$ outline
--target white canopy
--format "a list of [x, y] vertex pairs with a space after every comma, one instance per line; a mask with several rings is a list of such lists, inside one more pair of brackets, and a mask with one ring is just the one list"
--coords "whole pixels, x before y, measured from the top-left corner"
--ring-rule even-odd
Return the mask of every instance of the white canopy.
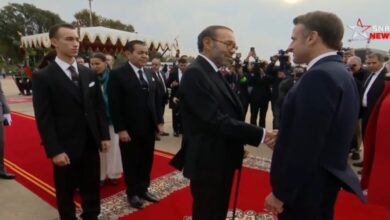
[[[156, 40], [151, 37], [134, 33], [99, 26], [97, 27], [80, 27], [80, 42], [88, 42], [91, 44], [102, 44], [103, 46], [107, 44], [109, 39], [110, 45], [124, 47], [127, 41], [136, 40], [141, 40], [145, 42], [150, 49], [153, 45], [153, 48], [158, 49], [167, 50], [165, 49], [173, 50], [178, 49], [176, 44], [172, 41], [168, 41]], [[27, 36], [23, 36], [21, 39], [21, 47], [26, 48], [50, 48], [51, 44], [48, 33], [44, 33]]]

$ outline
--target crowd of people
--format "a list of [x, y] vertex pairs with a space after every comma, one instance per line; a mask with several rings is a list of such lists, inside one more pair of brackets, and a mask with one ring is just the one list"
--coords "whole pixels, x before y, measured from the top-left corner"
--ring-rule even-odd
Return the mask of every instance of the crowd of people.
[[[353, 160], [360, 160], [361, 138], [364, 142], [364, 161], [353, 164], [363, 167], [363, 189], [368, 188], [368, 199], [390, 208], [389, 199], [379, 199], [376, 189], [370, 188], [370, 180], [379, 178], [378, 166], [375, 151], [387, 152], [384, 139], [378, 144], [375, 137], [387, 124], [379, 123], [383, 113], [388, 111], [388, 90], [385, 83], [387, 70], [383, 55], [376, 53], [368, 53], [364, 62], [350, 50], [340, 54], [344, 25], [334, 13], [316, 11], [298, 16], [293, 21], [292, 41], [286, 50], [281, 50], [268, 61], [259, 60], [253, 46], [244, 60], [237, 51], [234, 30], [224, 26], [209, 26], [200, 33], [197, 40], [199, 55], [190, 65], [187, 56], [180, 56], [172, 69], [161, 68], [161, 60], [157, 58], [150, 59], [145, 42], [137, 40], [127, 42], [123, 50], [128, 61], [114, 68], [114, 56], [102, 53], [94, 53], [86, 60], [78, 56], [79, 40], [76, 28], [68, 24], [57, 24], [50, 29], [49, 36], [55, 51], [48, 54], [32, 77], [33, 105], [38, 129], [47, 155], [53, 162], [57, 203], [60, 219], [76, 219], [73, 199], [76, 189], [80, 192], [83, 219], [96, 219], [100, 212], [99, 188], [107, 184], [118, 185], [118, 178], [124, 175], [128, 203], [135, 208], [142, 209], [145, 201], [157, 202], [161, 199], [149, 191], [155, 141], [170, 134], [164, 131], [164, 116], [166, 105], [172, 109], [173, 137], [182, 137], [181, 147], [170, 164], [183, 171], [184, 176], [190, 179], [190, 186], [193, 199], [193, 220], [221, 220], [226, 218], [235, 171], [241, 167], [245, 152], [244, 145], [259, 146], [262, 142], [273, 150], [271, 169], [271, 192], [265, 199], [265, 209], [278, 214], [279, 219], [320, 219], [328, 220], [333, 219], [333, 210], [339, 189], [343, 188], [357, 195], [362, 201], [366, 201], [358, 178], [347, 164], [349, 154]], [[273, 115], [272, 130], [265, 129], [269, 102]], [[0, 177], [13, 178], [3, 170], [0, 165]], [[249, 124], [244, 121], [249, 109]], [[0, 158], [2, 158], [2, 145], [0, 140]], [[293, 62], [289, 61], [291, 52], [293, 56]], [[151, 68], [146, 66], [150, 60]]]

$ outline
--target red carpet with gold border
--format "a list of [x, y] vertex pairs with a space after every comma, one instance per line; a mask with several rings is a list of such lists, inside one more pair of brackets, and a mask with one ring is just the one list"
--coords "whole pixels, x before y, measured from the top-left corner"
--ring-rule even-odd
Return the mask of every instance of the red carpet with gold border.
[[[168, 165], [171, 154], [155, 150], [154, 164], [152, 174], [152, 183], [150, 189], [160, 197], [161, 201], [155, 204], [147, 203], [144, 209], [138, 210], [131, 208], [126, 201], [124, 182], [122, 178], [118, 186], [106, 186], [101, 189], [101, 200], [102, 212], [100, 219], [153, 220], [191, 220], [191, 204], [192, 200], [188, 185], [189, 181], [182, 176], [181, 172], [176, 171]], [[55, 207], [55, 190], [53, 186], [52, 167], [50, 160], [46, 158], [43, 148], [40, 144], [40, 140], [33, 117], [13, 112], [13, 125], [6, 128], [5, 164], [7, 168], [17, 174], [16, 180], [46, 201]], [[241, 181], [237, 215], [238, 219], [269, 220], [277, 219], [275, 217], [263, 210], [263, 200], [270, 191], [269, 180], [269, 172], [270, 160], [258, 157], [249, 157], [244, 163]], [[388, 220], [386, 208], [369, 205], [363, 205], [354, 195], [341, 191], [336, 205], [335, 220]], [[76, 198], [76, 203], [79, 207], [79, 198]]]

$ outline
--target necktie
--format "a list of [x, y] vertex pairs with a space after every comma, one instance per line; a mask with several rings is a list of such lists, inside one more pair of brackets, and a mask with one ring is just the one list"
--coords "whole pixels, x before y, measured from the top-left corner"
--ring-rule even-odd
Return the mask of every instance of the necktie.
[[79, 78], [78, 74], [75, 69], [74, 66], [69, 66], [68, 68], [71, 74], [71, 79], [73, 83], [77, 86], [79, 86]]
[[140, 83], [141, 84], [141, 88], [144, 90], [147, 90], [148, 88], [148, 84], [145, 79], [143, 75], [143, 72], [140, 68], [138, 71]]

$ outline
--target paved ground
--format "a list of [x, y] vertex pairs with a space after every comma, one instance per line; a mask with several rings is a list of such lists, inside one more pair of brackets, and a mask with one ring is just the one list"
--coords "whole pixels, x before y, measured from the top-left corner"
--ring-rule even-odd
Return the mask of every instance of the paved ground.
[[[31, 220], [39, 220], [54, 219], [58, 216], [56, 210], [44, 201], [17, 182], [13, 180], [0, 180], [0, 220], [22, 220], [26, 219]], [[165, 115], [165, 130], [170, 133], [170, 136], [162, 137], [161, 141], [156, 142], [156, 148], [167, 152], [176, 153], [180, 146], [181, 138], [177, 138], [172, 136], [173, 133], [171, 124], [172, 122], [171, 111], [167, 107]], [[8, 78], [1, 81], [5, 93], [8, 98], [15, 98], [22, 97], [18, 93], [16, 86], [12, 79]], [[253, 147], [247, 146], [246, 149], [248, 149], [252, 155], [260, 156], [270, 158], [271, 157], [272, 151], [264, 145], [257, 147]], [[10, 105], [12, 110], [18, 112], [30, 115], [33, 115], [32, 103], [17, 103]], [[268, 111], [266, 123], [266, 128], [272, 129], [272, 113]], [[41, 158], [44, 160], [47, 158]]]

